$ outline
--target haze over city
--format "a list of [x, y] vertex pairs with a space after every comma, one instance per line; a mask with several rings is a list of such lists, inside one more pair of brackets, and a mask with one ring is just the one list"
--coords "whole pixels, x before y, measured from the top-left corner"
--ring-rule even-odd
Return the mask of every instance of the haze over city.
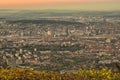
[[99, 11], [106, 10], [120, 10], [119, 7], [120, 7], [119, 3], [120, 5], [120, 1], [118, 0], [23, 0], [25, 1], [21, 0], [0, 0], [0, 9], [54, 9], [67, 10], [65, 9], [70, 10], [101, 10]]

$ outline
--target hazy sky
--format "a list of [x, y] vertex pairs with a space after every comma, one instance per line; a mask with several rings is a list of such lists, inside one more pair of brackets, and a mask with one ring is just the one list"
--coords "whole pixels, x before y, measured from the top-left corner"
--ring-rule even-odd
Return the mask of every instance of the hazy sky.
[[83, 10], [120, 10], [120, 0], [0, 0], [0, 8], [29, 8], [44, 9], [75, 9], [80, 10], [78, 9]]

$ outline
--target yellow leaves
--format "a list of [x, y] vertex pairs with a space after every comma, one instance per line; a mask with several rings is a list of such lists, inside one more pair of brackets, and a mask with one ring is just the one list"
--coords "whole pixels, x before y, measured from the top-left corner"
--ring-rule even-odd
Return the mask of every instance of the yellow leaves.
[[[112, 70], [105, 68], [100, 69], [102, 70], [91, 70], [93, 69], [87, 70], [78, 70], [80, 71], [76, 74], [80, 77], [83, 77], [94, 80], [120, 80], [120, 73], [115, 73], [111, 71]], [[119, 79], [118, 77], [119, 75]]]
[[48, 72], [42, 71], [35, 71], [33, 68], [27, 69], [15, 68], [17, 69], [1, 69], [0, 72], [0, 80], [120, 80], [120, 73], [115, 73], [113, 72], [109, 69], [104, 68], [100, 70], [92, 70], [94, 69], [86, 70], [80, 69], [77, 74], [69, 73], [62, 74], [53, 72], [52, 71]]

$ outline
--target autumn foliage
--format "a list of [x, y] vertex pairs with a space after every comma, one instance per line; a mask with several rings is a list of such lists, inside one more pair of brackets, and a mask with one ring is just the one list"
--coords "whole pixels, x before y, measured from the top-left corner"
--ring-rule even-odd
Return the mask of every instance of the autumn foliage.
[[64, 73], [62, 74], [54, 72], [50, 71], [52, 72], [38, 71], [34, 70], [33, 68], [27, 69], [16, 68], [14, 69], [0, 69], [0, 80], [120, 80], [120, 73], [118, 72], [113, 72], [109, 69], [104, 68], [100, 70], [92, 70], [94, 69], [86, 70], [80, 69], [76, 74], [70, 73]]

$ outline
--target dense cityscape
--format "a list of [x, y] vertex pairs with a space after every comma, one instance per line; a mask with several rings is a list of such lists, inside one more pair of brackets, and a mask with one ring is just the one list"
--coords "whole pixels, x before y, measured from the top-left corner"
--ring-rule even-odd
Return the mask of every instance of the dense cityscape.
[[29, 68], [31, 67], [37, 70], [50, 70], [62, 72], [66, 71], [70, 71], [74, 72], [79, 69], [82, 68], [86, 69], [90, 68], [99, 69], [103, 67], [113, 68], [116, 66], [114, 65], [120, 66], [120, 17], [119, 15], [99, 16], [94, 15], [90, 15], [84, 16], [86, 15], [69, 16], [64, 15], [66, 16], [61, 15], [63, 16], [54, 16], [30, 19], [16, 19], [18, 20], [12, 19], [12, 20], [4, 18], [0, 18], [0, 66], [3, 67], [10, 67], [14, 68], [16, 67], [25, 68]]

